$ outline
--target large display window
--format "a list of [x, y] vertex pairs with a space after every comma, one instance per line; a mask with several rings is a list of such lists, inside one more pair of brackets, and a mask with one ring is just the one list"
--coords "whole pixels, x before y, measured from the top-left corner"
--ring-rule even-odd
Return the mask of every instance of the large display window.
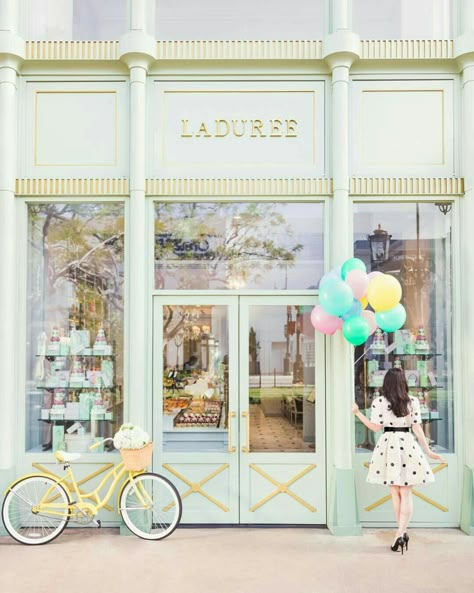
[[156, 203], [155, 208], [155, 288], [178, 290], [220, 290], [224, 289], [297, 290], [315, 289], [323, 273], [324, 258], [323, 241], [324, 208], [322, 203], [278, 203], [268, 202], [220, 203]]
[[64, 450], [84, 453], [95, 440], [111, 436], [122, 422], [123, 408], [123, 302], [124, 280], [124, 206], [120, 203], [31, 203], [28, 208], [27, 313], [26, 451]]
[[[379, 271], [393, 275], [401, 282], [403, 293], [402, 302], [407, 312], [406, 324], [396, 332], [384, 334], [379, 330], [363, 345], [355, 348], [355, 397], [360, 408], [370, 417], [371, 401], [380, 394], [385, 372], [393, 366], [404, 370], [411, 395], [420, 399], [423, 428], [432, 449], [441, 453], [455, 452], [452, 335], [453, 306], [452, 301], [452, 224], [451, 205], [430, 203], [354, 204], [354, 255], [366, 263], [368, 272]], [[356, 420], [356, 450], [362, 452], [374, 449], [374, 435]]]

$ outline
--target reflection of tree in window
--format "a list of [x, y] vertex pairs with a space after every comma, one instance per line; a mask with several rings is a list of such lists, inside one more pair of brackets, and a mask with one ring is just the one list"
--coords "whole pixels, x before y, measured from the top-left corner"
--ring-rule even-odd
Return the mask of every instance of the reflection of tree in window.
[[[165, 288], [166, 279], [172, 277], [178, 288], [243, 288], [249, 285], [258, 285], [268, 272], [278, 267], [285, 269], [294, 265], [297, 254], [305, 247], [294, 238], [294, 230], [282, 213], [278, 204], [261, 203], [231, 204], [158, 204], [155, 229], [156, 288]], [[199, 274], [192, 272], [199, 269]]]

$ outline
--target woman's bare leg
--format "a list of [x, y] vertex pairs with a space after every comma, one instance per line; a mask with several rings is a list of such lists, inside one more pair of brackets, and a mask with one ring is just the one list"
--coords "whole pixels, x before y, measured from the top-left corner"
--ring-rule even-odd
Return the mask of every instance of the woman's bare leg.
[[407, 531], [408, 527], [413, 511], [412, 488], [411, 486], [401, 486], [400, 489], [401, 504], [400, 505], [400, 513], [399, 528], [398, 535], [401, 536]]
[[395, 539], [397, 539], [400, 526], [400, 515], [401, 503], [400, 486], [390, 486], [390, 490], [391, 494], [395, 517], [397, 524], [397, 534]]

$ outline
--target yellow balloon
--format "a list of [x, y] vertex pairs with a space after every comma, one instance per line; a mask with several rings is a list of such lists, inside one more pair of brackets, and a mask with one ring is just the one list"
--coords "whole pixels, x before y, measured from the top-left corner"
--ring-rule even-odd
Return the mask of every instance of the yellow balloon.
[[400, 301], [402, 294], [402, 289], [398, 280], [394, 277], [388, 274], [384, 274], [379, 276], [374, 277], [369, 284], [367, 291], [367, 298], [370, 305], [376, 312], [389, 310], [396, 306]]
[[367, 297], [363, 296], [360, 300], [361, 305], [363, 310], [366, 309], [367, 305], [368, 305], [368, 301]]

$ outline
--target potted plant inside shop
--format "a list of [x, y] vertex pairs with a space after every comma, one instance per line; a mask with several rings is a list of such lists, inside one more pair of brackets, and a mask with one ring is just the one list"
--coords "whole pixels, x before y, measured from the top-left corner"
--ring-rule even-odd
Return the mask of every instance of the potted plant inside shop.
[[138, 426], [128, 423], [122, 425], [115, 435], [113, 440], [115, 448], [120, 451], [125, 468], [130, 471], [139, 471], [148, 467], [151, 463], [153, 444], [148, 433]]

